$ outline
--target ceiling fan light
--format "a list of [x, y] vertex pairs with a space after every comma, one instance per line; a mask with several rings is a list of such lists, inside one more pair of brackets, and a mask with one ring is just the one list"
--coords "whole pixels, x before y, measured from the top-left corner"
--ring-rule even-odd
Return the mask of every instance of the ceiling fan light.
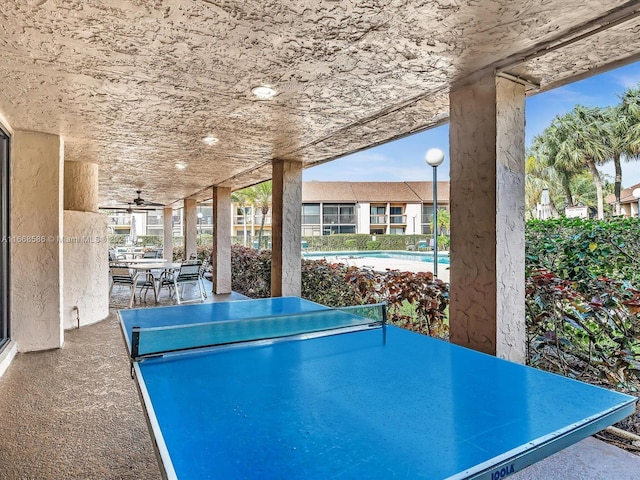
[[206, 135], [202, 140], [206, 145], [211, 146], [216, 145], [214, 144], [218, 143], [219, 139], [211, 135]]
[[270, 86], [266, 85], [261, 85], [255, 87], [251, 89], [251, 93], [259, 99], [263, 100], [267, 100], [273, 98], [277, 93], [275, 89]]

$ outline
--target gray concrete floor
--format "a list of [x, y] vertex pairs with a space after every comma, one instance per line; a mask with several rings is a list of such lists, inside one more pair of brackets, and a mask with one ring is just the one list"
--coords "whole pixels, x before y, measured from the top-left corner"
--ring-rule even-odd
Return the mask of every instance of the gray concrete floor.
[[[128, 360], [114, 310], [107, 319], [97, 324], [66, 332], [64, 349], [17, 355], [0, 382], [0, 480], [58, 480], [62, 479], [129, 480], [160, 479], [160, 474], [134, 382], [130, 377]], [[553, 479], [572, 480], [591, 480], [609, 478], [623, 480], [640, 479], [640, 457], [590, 438], [551, 457], [509, 478], [521, 480]], [[209, 297], [208, 301], [231, 299], [238, 297]], [[126, 303], [126, 291], [121, 299]]]

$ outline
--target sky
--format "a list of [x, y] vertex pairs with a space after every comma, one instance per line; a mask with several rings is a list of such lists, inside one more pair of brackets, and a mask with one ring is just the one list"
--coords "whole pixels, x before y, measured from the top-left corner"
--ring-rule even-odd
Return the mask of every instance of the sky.
[[[424, 160], [426, 151], [431, 148], [438, 148], [445, 152], [445, 160], [438, 170], [438, 180], [449, 180], [449, 153], [448, 144], [449, 128], [448, 124], [376, 147], [353, 154], [319, 166], [303, 170], [303, 181], [336, 181], [432, 181], [432, 167], [427, 166]], [[581, 81], [527, 98], [525, 107], [526, 121], [525, 133], [527, 148], [535, 136], [543, 132], [555, 117], [571, 111], [576, 104], [605, 107], [617, 104], [620, 96], [627, 88], [638, 85], [640, 81], [640, 61]], [[640, 182], [640, 161], [623, 163], [623, 186], [629, 186]], [[612, 162], [600, 168], [602, 174], [609, 176], [612, 182], [614, 173]]]

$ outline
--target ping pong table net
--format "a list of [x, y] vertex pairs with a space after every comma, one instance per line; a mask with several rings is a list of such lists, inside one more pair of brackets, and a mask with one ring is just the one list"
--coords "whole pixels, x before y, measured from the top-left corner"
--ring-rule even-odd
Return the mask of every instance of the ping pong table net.
[[148, 357], [174, 352], [208, 347], [225, 346], [260, 341], [273, 341], [281, 339], [304, 338], [345, 333], [360, 330], [375, 328], [383, 328], [383, 341], [386, 336], [386, 305], [382, 303], [336, 308], [331, 308], [309, 312], [231, 320], [227, 320], [158, 327], [132, 327], [131, 358], [135, 361]]

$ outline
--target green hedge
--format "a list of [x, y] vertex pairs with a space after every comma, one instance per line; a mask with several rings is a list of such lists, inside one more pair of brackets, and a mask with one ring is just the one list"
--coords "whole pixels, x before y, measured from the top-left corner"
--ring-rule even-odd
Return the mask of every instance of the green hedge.
[[[335, 235], [315, 236], [304, 236], [301, 240], [306, 241], [309, 249], [317, 251], [382, 250], [406, 250], [417, 245], [421, 241], [425, 241], [428, 246], [431, 235], [398, 235], [344, 234], [333, 234]], [[448, 237], [439, 236], [438, 244], [442, 247], [449, 245]]]
[[562, 218], [553, 220], [529, 221], [526, 227], [526, 314], [528, 358], [531, 365], [594, 383], [604, 383], [623, 390], [633, 390], [640, 387], [640, 294], [637, 288], [640, 283], [640, 222], [634, 218], [618, 218], [608, 221], [573, 219]]

